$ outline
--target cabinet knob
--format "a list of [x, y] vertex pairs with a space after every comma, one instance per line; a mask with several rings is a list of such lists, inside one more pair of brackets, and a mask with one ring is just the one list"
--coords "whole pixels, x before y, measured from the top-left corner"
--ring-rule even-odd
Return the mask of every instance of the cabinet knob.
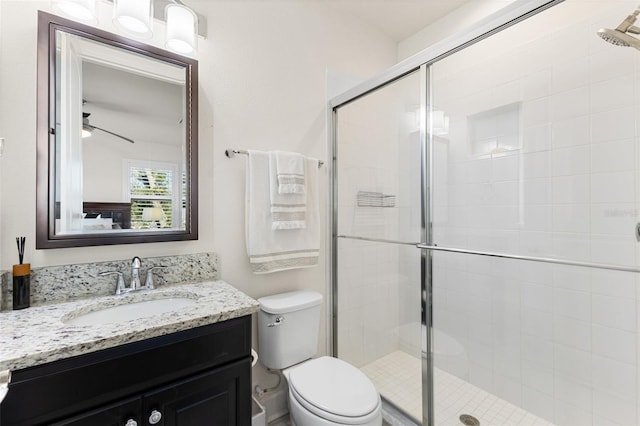
[[153, 410], [149, 418], [149, 423], [153, 425], [159, 423], [162, 417], [162, 414], [158, 411], [157, 410]]
[[133, 419], [128, 419], [125, 425], [126, 426], [137, 426], [137, 422]]

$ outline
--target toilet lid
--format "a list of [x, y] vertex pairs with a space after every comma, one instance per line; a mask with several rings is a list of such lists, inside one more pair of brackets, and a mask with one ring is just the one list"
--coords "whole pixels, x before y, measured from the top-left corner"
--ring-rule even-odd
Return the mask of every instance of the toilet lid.
[[373, 384], [363, 372], [353, 366], [339, 359], [325, 356], [308, 361], [293, 369], [289, 375], [289, 385], [299, 401], [318, 416], [325, 417], [347, 417], [356, 418], [365, 416], [373, 412], [379, 405], [379, 395]]

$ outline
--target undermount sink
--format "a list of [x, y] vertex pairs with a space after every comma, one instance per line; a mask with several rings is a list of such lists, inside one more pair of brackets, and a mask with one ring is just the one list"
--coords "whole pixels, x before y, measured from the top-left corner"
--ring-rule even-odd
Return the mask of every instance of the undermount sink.
[[115, 306], [111, 306], [99, 308], [77, 315], [72, 314], [67, 318], [63, 318], [62, 322], [69, 325], [93, 325], [114, 324], [147, 318], [175, 311], [195, 304], [196, 300], [185, 297], [172, 297], [134, 302]]

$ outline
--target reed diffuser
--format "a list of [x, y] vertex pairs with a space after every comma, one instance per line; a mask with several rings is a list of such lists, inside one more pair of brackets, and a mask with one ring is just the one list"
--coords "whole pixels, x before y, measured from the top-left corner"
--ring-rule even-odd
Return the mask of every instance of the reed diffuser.
[[16, 237], [16, 241], [18, 252], [19, 264], [13, 265], [13, 309], [16, 310], [27, 308], [30, 306], [30, 264], [27, 263], [23, 263], [26, 237]]

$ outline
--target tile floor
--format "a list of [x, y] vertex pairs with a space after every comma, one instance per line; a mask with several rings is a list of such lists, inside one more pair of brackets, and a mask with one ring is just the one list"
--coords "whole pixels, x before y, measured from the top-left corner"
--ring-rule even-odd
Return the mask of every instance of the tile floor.
[[[435, 424], [439, 426], [458, 426], [463, 425], [459, 418], [461, 414], [471, 414], [479, 420], [481, 426], [503, 426], [507, 425], [520, 426], [553, 426], [552, 424], [457, 377], [436, 368], [435, 373]], [[363, 367], [362, 371], [370, 377], [382, 395], [415, 418], [420, 420], [422, 416], [421, 397], [421, 360], [402, 351], [395, 351]]]

